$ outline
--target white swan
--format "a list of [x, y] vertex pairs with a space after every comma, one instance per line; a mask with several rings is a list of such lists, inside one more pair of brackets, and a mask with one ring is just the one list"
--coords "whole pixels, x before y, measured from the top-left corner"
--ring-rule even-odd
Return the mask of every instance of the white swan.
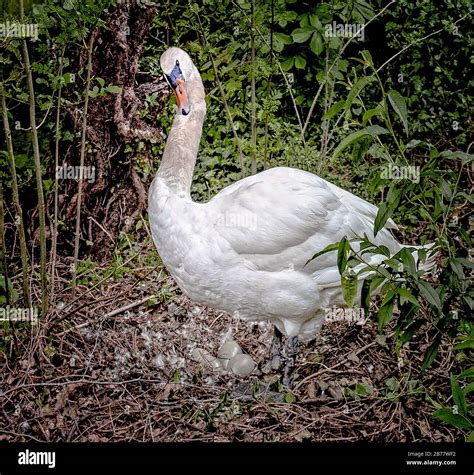
[[[391, 221], [374, 237], [373, 230], [377, 207], [313, 174], [301, 170], [283, 167], [273, 168], [241, 180], [224, 189], [206, 203], [198, 203], [191, 200], [190, 191], [206, 109], [204, 89], [200, 75], [190, 58], [182, 49], [171, 47], [160, 57], [161, 66], [176, 94], [178, 109], [168, 138], [159, 170], [149, 190], [149, 218], [154, 242], [163, 262], [183, 292], [193, 300], [248, 320], [271, 320], [283, 334], [308, 340], [315, 336], [324, 320], [325, 309], [344, 304], [335, 252], [325, 254], [305, 265], [315, 253], [346, 236], [350, 239], [366, 234], [373, 243], [387, 246], [393, 254], [403, 247], [389, 232], [397, 226]], [[380, 256], [371, 256], [372, 264], [380, 263]]]

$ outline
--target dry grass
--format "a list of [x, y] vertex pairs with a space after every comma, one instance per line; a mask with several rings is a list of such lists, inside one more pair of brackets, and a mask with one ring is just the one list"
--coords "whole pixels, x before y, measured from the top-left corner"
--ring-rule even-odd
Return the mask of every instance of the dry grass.
[[[402, 350], [402, 362], [395, 359], [391, 338], [378, 338], [374, 325], [326, 324], [318, 340], [300, 348], [292, 394], [285, 393], [278, 381], [279, 374], [264, 374], [257, 370], [250, 378], [240, 379], [226, 372], [218, 373], [193, 361], [189, 354], [196, 345], [216, 354], [219, 345], [231, 335], [260, 366], [267, 356], [273, 333], [271, 325], [245, 323], [192, 303], [181, 295], [173, 282], [161, 268], [135, 265], [117, 280], [105, 279], [78, 286], [80, 297], [73, 303], [67, 301], [69, 279], [64, 261], [58, 268], [64, 275], [55, 311], [32, 329], [16, 329], [16, 351], [14, 359], [1, 352], [1, 387], [0, 438], [12, 441], [276, 441], [450, 441], [464, 439], [461, 432], [432, 419], [433, 406], [429, 398], [446, 400], [449, 396], [449, 371], [454, 363], [448, 344], [444, 344], [432, 369], [425, 375], [420, 375], [422, 353], [429, 343], [421, 337]], [[12, 338], [6, 353], [15, 347]]]

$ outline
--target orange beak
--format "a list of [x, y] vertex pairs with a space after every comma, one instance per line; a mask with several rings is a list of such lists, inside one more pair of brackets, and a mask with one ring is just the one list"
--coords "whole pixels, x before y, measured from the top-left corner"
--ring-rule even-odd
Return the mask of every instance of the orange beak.
[[187, 115], [189, 112], [189, 105], [185, 82], [181, 79], [176, 79], [177, 86], [174, 90], [177, 102], [178, 112], [180, 112], [184, 115]]

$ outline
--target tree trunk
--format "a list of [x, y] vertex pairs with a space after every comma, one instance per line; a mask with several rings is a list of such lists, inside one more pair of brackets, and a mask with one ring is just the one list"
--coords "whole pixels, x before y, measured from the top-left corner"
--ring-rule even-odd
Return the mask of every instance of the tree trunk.
[[[92, 77], [102, 78], [107, 86], [111, 84], [122, 89], [118, 94], [111, 93], [90, 99], [88, 107], [86, 136], [88, 149], [84, 165], [95, 167], [95, 180], [91, 183], [84, 178], [82, 192], [81, 215], [81, 248], [87, 240], [92, 248], [88, 247], [96, 257], [107, 257], [120, 231], [128, 232], [146, 207], [147, 193], [133, 161], [124, 153], [125, 143], [143, 139], [145, 147], [141, 155], [149, 159], [150, 138], [155, 143], [162, 141], [161, 130], [138, 116], [148, 94], [158, 92], [159, 96], [167, 94], [166, 85], [143, 73], [138, 75], [138, 61], [155, 12], [155, 8], [134, 2], [128, 2], [118, 5], [108, 18], [108, 27], [95, 31], [95, 46], [92, 59]], [[74, 226], [78, 194], [78, 188], [75, 182], [73, 186], [65, 187], [60, 197], [66, 217], [67, 227], [72, 230]], [[81, 130], [83, 109], [69, 109], [72, 120], [69, 125], [76, 133]], [[65, 163], [79, 165], [80, 146], [64, 150]], [[87, 52], [82, 50], [77, 55], [78, 69], [87, 67]], [[164, 100], [153, 111], [155, 116], [162, 110]]]

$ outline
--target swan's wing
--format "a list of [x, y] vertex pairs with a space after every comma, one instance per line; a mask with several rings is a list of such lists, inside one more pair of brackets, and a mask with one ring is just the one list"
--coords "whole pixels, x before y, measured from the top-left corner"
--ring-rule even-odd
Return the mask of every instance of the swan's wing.
[[[341, 201], [349, 210], [364, 216], [372, 222], [374, 222], [378, 212], [378, 208], [374, 205], [359, 197], [343, 189], [342, 189], [331, 183], [326, 181], [326, 183], [330, 189]], [[398, 229], [398, 227], [391, 218], [386, 222], [385, 229]]]
[[[308, 266], [304, 265], [316, 252], [346, 236], [351, 240], [366, 234], [373, 239], [373, 224], [377, 211], [376, 207], [361, 199], [333, 185], [316, 175], [299, 170], [280, 167], [267, 170], [233, 184], [214, 197], [209, 203], [215, 217], [215, 233], [227, 242], [234, 251], [245, 259], [246, 263], [257, 268], [269, 270], [280, 270], [288, 266], [311, 273], [334, 266], [334, 255], [322, 256]], [[384, 244], [393, 249], [396, 242], [388, 230], [383, 229], [377, 236], [377, 244]], [[335, 279], [339, 277], [336, 269]]]
[[270, 256], [279, 254], [287, 249], [300, 245], [316, 233], [324, 234], [331, 223], [331, 217], [340, 206], [339, 200], [325, 185], [324, 180], [302, 172], [297, 179], [284, 171], [293, 169], [274, 168], [237, 182], [225, 189], [210, 201], [219, 218], [216, 224], [216, 231], [229, 242], [231, 246], [237, 253], [246, 255], [261, 254]]

